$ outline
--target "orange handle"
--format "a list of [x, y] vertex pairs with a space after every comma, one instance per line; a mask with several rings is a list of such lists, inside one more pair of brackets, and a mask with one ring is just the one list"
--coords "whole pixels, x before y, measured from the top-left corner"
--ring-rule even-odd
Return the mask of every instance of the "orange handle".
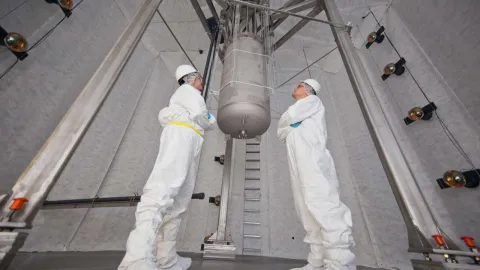
[[29, 201], [28, 200], [27, 198], [14, 198], [12, 203], [9, 208], [11, 210], [20, 210], [25, 202]]
[[442, 235], [432, 235], [433, 239], [435, 240], [436, 244], [440, 246], [444, 246], [445, 244], [444, 240]]
[[476, 246], [474, 240], [474, 238], [468, 236], [464, 236], [460, 238], [463, 240], [467, 247], [471, 248], [475, 248]]

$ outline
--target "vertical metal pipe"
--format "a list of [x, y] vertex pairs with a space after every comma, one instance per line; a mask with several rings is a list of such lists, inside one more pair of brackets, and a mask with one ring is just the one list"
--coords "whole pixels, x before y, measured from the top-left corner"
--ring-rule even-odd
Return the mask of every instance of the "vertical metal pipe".
[[[370, 133], [394, 194], [396, 200], [408, 229], [409, 242], [410, 250], [421, 249], [431, 249], [433, 243], [431, 239], [431, 235], [438, 234], [443, 234], [445, 239], [451, 248], [456, 248], [455, 244], [441, 231], [418, 186], [408, 164], [405, 159], [392, 131], [382, 111], [380, 106], [374, 96], [373, 90], [355, 49], [348, 32], [335, 26], [331, 26], [335, 39], [357, 99], [368, 127]], [[334, 23], [339, 24], [343, 24], [343, 20], [334, 0], [324, 0], [325, 11], [329, 20]]]
[[213, 45], [214, 45], [213, 48], [211, 56], [210, 64], [209, 69], [209, 75], [204, 86], [204, 90], [203, 96], [205, 100], [207, 99], [208, 91], [208, 90], [210, 86], [210, 82], [213, 75], [213, 71], [215, 71], [212, 69], [215, 65], [216, 51], [221, 39], [220, 31], [221, 30], [217, 28], [215, 31]]
[[254, 11], [253, 22], [252, 21], [253, 27], [252, 27], [253, 29], [253, 33], [256, 34], [257, 32], [257, 10], [255, 7]]
[[206, 64], [203, 73], [203, 89], [202, 96], [206, 102], [208, 89], [206, 89], [208, 80], [210, 75], [210, 63], [213, 47], [215, 42], [214, 38], [213, 40], [211, 40], [210, 44], [206, 61]]
[[234, 164], [234, 155], [233, 151], [234, 147], [234, 139], [229, 139], [226, 144], [225, 157], [224, 167], [222, 180], [221, 195], [220, 208], [218, 224], [217, 233], [217, 238], [215, 239], [222, 241], [227, 239], [225, 238], [226, 234], [227, 215], [228, 205], [230, 194], [230, 185], [232, 177], [232, 168]]

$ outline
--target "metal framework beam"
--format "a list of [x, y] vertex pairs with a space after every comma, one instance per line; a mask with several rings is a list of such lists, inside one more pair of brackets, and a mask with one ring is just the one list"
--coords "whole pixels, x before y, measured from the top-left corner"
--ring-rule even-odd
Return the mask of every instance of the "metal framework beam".
[[323, 23], [328, 24], [337, 28], [342, 29], [351, 29], [351, 26], [346, 25], [344, 24], [336, 23], [329, 21], [323, 20], [308, 16], [306, 16], [290, 12], [288, 12], [272, 8], [266, 6], [248, 2], [239, 0], [230, 0], [231, 2], [239, 4], [245, 6], [261, 9], [270, 11], [284, 14], [309, 20]]
[[[320, 2], [317, 0], [309, 0], [293, 5], [292, 6], [280, 9], [281, 10], [287, 12], [292, 12], [296, 13], [299, 12], [315, 7]], [[271, 15], [272, 20], [276, 20], [281, 18], [288, 17], [288, 15], [278, 13], [276, 14]]]
[[146, 0], [100, 66], [48, 139], [41, 149], [22, 174], [13, 188], [1, 210], [2, 218], [10, 212], [9, 205], [15, 197], [24, 197], [29, 200], [22, 209], [13, 215], [12, 221], [19, 222], [26, 222], [28, 227], [60, 175], [64, 167], [77, 147], [112, 88], [147, 27], [162, 0]]
[[[274, 51], [279, 48], [306, 25], [309, 21], [310, 20], [304, 19], [303, 19], [299, 22], [282, 37], [273, 45], [272, 51]], [[319, 6], [317, 6], [306, 16], [313, 17], [317, 15], [323, 10], [323, 7]]]
[[191, 3], [195, 11], [207, 34], [211, 41], [213, 40], [213, 34], [212, 34], [206, 18], [204, 14], [202, 9], [197, 0], [190, 0]]
[[[348, 32], [343, 29], [332, 27], [332, 31], [345, 66], [355, 94], [363, 115], [393, 192], [407, 227], [410, 250], [432, 250], [433, 243], [431, 236], [435, 234], [442, 234], [450, 249], [459, 249], [454, 243], [440, 228], [426, 202], [394, 135], [375, 97], [367, 75], [354, 47]], [[334, 0], [324, 0], [325, 9], [328, 19], [337, 24], [343, 24], [343, 20]]]
[[[280, 19], [279, 19], [272, 24], [270, 26], [270, 31], [273, 31], [282, 23], [288, 18], [288, 15], [283, 14], [286, 15]], [[290, 6], [297, 4], [301, 2], [301, 0], [288, 0], [281, 9], [284, 9]], [[272, 22], [274, 21], [272, 20], [271, 20]]]
[[228, 5], [226, 1], [227, 0], [215, 0], [217, 3], [218, 4], [220, 5], [222, 9], [224, 9], [228, 7]]
[[206, 0], [206, 1], [211, 13], [217, 24], [218, 25], [220, 24], [220, 20], [218, 14], [212, 1], [213, 0]]

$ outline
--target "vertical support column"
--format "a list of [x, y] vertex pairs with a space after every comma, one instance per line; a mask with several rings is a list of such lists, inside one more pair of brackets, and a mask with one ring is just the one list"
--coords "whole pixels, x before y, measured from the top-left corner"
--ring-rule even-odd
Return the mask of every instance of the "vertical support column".
[[217, 240], [226, 241], [226, 229], [227, 217], [228, 205], [230, 194], [230, 187], [232, 179], [233, 174], [232, 173], [232, 166], [235, 164], [234, 159], [234, 153], [233, 149], [234, 139], [229, 139], [226, 145], [225, 156], [225, 160], [223, 173], [222, 180], [221, 195], [220, 208], [218, 224], [217, 233]]
[[216, 236], [214, 239], [207, 241], [202, 245], [203, 255], [203, 259], [231, 260], [235, 260], [236, 248], [232, 240], [227, 239], [227, 231], [226, 233], [227, 226], [228, 212], [231, 189], [234, 176], [235, 158], [235, 139], [230, 138], [227, 142], [226, 146], [224, 166], [222, 180], [221, 195], [219, 215]]
[[[429, 240], [431, 235], [438, 234], [442, 234], [447, 242], [450, 248], [455, 249], [456, 245], [443, 233], [439, 227], [421, 192], [396, 140], [394, 135], [377, 101], [374, 96], [373, 90], [358, 56], [356, 50], [346, 29], [332, 25], [332, 31], [350, 80], [370, 133], [399, 207], [407, 227], [410, 251], [431, 250], [433, 242]], [[344, 24], [343, 20], [334, 0], [324, 0], [324, 6], [328, 19], [335, 24]]]

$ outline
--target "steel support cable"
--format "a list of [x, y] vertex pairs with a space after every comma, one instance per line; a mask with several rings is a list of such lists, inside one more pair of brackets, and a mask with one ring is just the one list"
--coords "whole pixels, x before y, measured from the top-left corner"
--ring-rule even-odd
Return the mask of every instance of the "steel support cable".
[[0, 16], [0, 20], [4, 19], [6, 17], [21, 7], [25, 4], [31, 0], [26, 0], [24, 1], [20, 4], [11, 10], [1, 17]]
[[20, 59], [16, 58], [16, 61], [10, 66], [0, 75], [0, 79], [2, 79], [19, 61], [19, 60]]
[[311, 67], [311, 66], [315, 64], [327, 56], [335, 50], [338, 48], [336, 47], [335, 47], [324, 55], [322, 56], [311, 64], [306, 67], [290, 78], [288, 79], [284, 82], [275, 88], [279, 88], [281, 87], [303, 72], [304, 71]]
[[[28, 52], [32, 50], [38, 46], [50, 36], [55, 30], [67, 17], [68, 16], [64, 16], [53, 28], [46, 33], [30, 47], [27, 51]], [[84, 0], [82, 0], [76, 4], [71, 10], [72, 11], [76, 9]]]
[[46, 33], [31, 46], [27, 51], [28, 52], [29, 52], [34, 49], [38, 46], [50, 36], [54, 31], [67, 17], [65, 15], [55, 26]]
[[193, 67], [198, 70], [191, 59], [190, 58], [179, 41], [176, 36], [173, 32], [164, 18], [161, 14], [158, 9], [156, 11], [157, 13], [160, 17], [175, 40]]
[[[153, 66], [144, 84], [140, 94], [135, 104], [135, 107], [131, 113], [130, 118], [126, 127], [123, 131], [121, 138], [114, 153], [102, 180], [99, 185], [95, 194], [94, 198], [99, 198], [98, 194], [99, 194], [112, 167], [116, 156], [124, 139], [126, 134], [132, 123], [133, 117], [134, 119], [135, 112], [142, 98], [146, 88], [154, 69]], [[91, 209], [87, 210], [78, 224], [78, 225], [67, 244], [65, 249], [67, 249], [76, 236], [78, 231], [83, 223], [86, 217], [90, 210]], [[92, 204], [95, 202], [92, 200]]]
[[[471, 159], [462, 147], [458, 141], [435, 109], [435, 114], [444, 132], [450, 141], [454, 146], [457, 150], [477, 174], [480, 178], [479, 172], [475, 169], [477, 168]], [[431, 104], [431, 101], [411, 71], [406, 64], [404, 64], [405, 68], [408, 72], [416, 85], [429, 104]], [[402, 57], [398, 50], [386, 33], [386, 31], [382, 32], [400, 59]], [[380, 22], [369, 7], [369, 12], [361, 18], [364, 19], [371, 13], [376, 22], [378, 26], [381, 26]]]

